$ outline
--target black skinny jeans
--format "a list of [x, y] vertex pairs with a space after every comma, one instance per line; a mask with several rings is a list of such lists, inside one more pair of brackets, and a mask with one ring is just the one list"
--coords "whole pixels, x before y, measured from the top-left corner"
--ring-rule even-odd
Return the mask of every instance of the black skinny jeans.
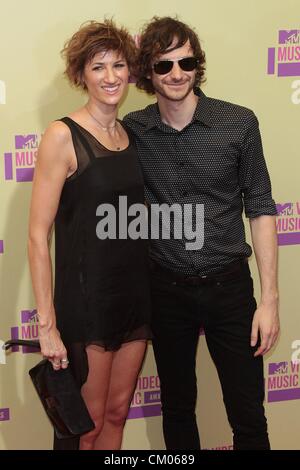
[[208, 349], [217, 369], [221, 385], [228, 418], [233, 432], [233, 446], [235, 450], [265, 450], [270, 448], [263, 405], [264, 391], [263, 360], [261, 356], [254, 358], [253, 354], [258, 345], [254, 349], [250, 345], [250, 337], [253, 315], [256, 309], [256, 302], [253, 296], [253, 284], [247, 262], [234, 277], [221, 282], [208, 282], [200, 286], [174, 285], [171, 279], [157, 272], [152, 272], [153, 344], [154, 352], [161, 384], [161, 393], [164, 437], [167, 449], [186, 450], [200, 449], [200, 441], [196, 422], [195, 409], [197, 394], [195, 364], [200, 325], [204, 327]]

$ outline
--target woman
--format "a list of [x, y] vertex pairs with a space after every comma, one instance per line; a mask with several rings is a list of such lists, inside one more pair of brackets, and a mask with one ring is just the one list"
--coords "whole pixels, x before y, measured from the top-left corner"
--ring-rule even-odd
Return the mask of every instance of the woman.
[[[104, 214], [102, 203], [115, 207], [117, 220], [126, 220], [127, 214], [119, 214], [119, 197], [127, 196], [127, 205], [144, 202], [143, 183], [133, 139], [117, 117], [118, 106], [127, 88], [129, 73], [135, 62], [135, 45], [127, 31], [107, 20], [103, 23], [90, 22], [81, 27], [67, 43], [63, 51], [66, 61], [66, 74], [71, 84], [86, 91], [88, 99], [84, 106], [66, 117], [50, 124], [43, 137], [39, 150], [34, 179], [31, 206], [29, 236], [29, 259], [39, 319], [39, 336], [42, 354], [50, 360], [54, 369], [66, 368], [69, 362], [75, 376], [82, 389], [82, 393], [96, 429], [80, 437], [80, 450], [120, 449], [123, 429], [137, 378], [145, 352], [147, 339], [151, 337], [149, 326], [150, 301], [148, 288], [147, 245], [146, 240], [117, 237], [113, 232], [99, 237], [99, 213]], [[51, 260], [49, 250], [49, 237], [55, 220], [55, 290], [52, 298]], [[56, 441], [54, 449], [78, 448], [78, 442]]]

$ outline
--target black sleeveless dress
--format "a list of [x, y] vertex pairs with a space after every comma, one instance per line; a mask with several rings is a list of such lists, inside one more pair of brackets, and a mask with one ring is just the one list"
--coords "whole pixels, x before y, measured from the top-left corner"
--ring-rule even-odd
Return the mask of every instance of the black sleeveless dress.
[[[61, 119], [70, 129], [78, 165], [77, 172], [67, 179], [63, 188], [55, 221], [55, 281], [54, 302], [58, 330], [67, 349], [71, 367], [79, 385], [83, 384], [87, 379], [88, 369], [86, 345], [98, 345], [110, 351], [118, 350], [124, 342], [151, 338], [150, 324], [150, 298], [148, 268], [148, 240], [140, 238], [134, 239], [124, 235], [119, 236], [119, 217], [123, 218], [122, 232], [125, 224], [129, 225], [136, 216], [127, 216], [125, 209], [121, 210], [119, 206], [121, 197], [123, 206], [126, 199], [128, 209], [133, 204], [144, 204], [144, 191], [142, 174], [139, 165], [134, 139], [126, 127], [129, 138], [129, 145], [124, 151], [112, 151], [107, 149], [90, 133], [70, 118], [66, 117]], [[107, 215], [106, 208], [110, 214], [116, 214], [110, 220], [116, 227], [110, 225], [110, 234], [107, 239], [99, 238], [98, 225]], [[101, 211], [98, 207], [102, 207], [102, 216], [98, 215]]]

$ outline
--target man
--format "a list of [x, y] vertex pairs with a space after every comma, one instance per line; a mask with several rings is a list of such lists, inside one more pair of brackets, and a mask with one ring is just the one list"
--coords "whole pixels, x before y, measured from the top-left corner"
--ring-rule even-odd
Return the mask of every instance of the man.
[[[127, 115], [124, 122], [135, 132], [140, 160], [144, 175], [146, 195], [149, 204], [181, 204], [204, 205], [204, 244], [200, 250], [186, 250], [185, 238], [151, 240], [153, 320], [153, 345], [161, 386], [164, 437], [167, 449], [200, 449], [200, 444], [195, 414], [197, 388], [196, 384], [195, 361], [200, 325], [204, 326], [207, 344], [219, 376], [228, 418], [233, 431], [234, 449], [270, 449], [263, 405], [264, 393], [263, 356], [273, 346], [279, 331], [277, 276], [277, 242], [275, 224], [276, 207], [272, 198], [270, 181], [263, 154], [257, 119], [252, 111], [243, 107], [207, 97], [198, 87], [204, 80], [205, 58], [196, 33], [177, 19], [154, 17], [141, 34], [137, 87], [157, 97], [157, 103]], [[246, 242], [242, 215], [243, 207], [250, 222], [252, 239], [261, 281], [261, 298], [258, 307], [253, 296], [253, 285], [247, 261], [253, 251]]]

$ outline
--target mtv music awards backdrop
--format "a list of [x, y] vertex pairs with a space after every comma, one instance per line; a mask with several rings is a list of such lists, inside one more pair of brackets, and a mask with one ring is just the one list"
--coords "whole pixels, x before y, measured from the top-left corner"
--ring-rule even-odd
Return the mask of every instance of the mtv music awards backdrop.
[[[38, 323], [27, 262], [26, 245], [30, 194], [38, 146], [42, 135], [49, 122], [66, 115], [84, 102], [84, 95], [70, 87], [63, 76], [64, 66], [59, 53], [65, 41], [86, 20], [110, 17], [127, 26], [132, 34], [136, 35], [145, 21], [154, 16], [174, 15], [193, 26], [199, 35], [207, 57], [207, 82], [202, 88], [207, 95], [240, 104], [253, 109], [259, 119], [265, 154], [272, 181], [273, 193], [278, 208], [277, 227], [278, 232], [281, 333], [277, 346], [265, 358], [265, 404], [272, 449], [300, 449], [300, 367], [297, 361], [300, 357], [299, 276], [300, 253], [299, 130], [300, 104], [300, 29], [299, 0], [232, 0], [164, 1], [140, 2], [136, 0], [112, 0], [108, 3], [91, 0], [80, 2], [54, 0], [50, 2], [9, 0], [1, 2], [0, 11], [0, 120], [0, 182], [1, 207], [0, 228], [0, 260], [1, 294], [0, 345], [9, 338], [38, 338]], [[0, 449], [50, 449], [52, 444], [52, 430], [29, 379], [27, 370], [40, 360], [39, 354], [25, 347], [15, 347], [8, 356], [0, 349]], [[160, 386], [151, 345], [137, 384], [126, 424], [123, 449], [164, 449], [161, 427]], [[198, 396], [197, 413], [203, 448], [232, 450], [231, 431], [227, 422], [219, 382], [205, 343], [205, 334], [201, 334], [197, 357]], [[128, 95], [120, 110], [121, 117], [128, 111], [141, 108], [153, 101], [130, 84]], [[254, 257], [250, 262], [259, 299], [259, 280]]]

